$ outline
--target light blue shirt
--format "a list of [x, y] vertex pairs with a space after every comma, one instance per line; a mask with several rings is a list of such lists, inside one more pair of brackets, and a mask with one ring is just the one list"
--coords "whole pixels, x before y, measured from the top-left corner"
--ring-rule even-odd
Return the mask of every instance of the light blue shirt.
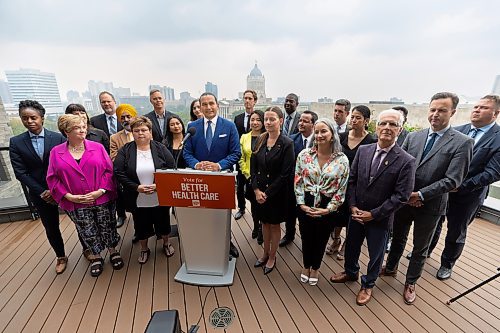
[[[488, 130], [492, 128], [495, 124], [495, 122], [493, 122], [490, 124], [476, 129], [478, 130], [478, 131], [474, 139], [475, 143], [475, 144], [480, 140], [482, 136], [488, 132]], [[477, 128], [475, 126], [471, 124], [471, 128], [469, 131], [468, 136], [470, 136], [471, 137], [473, 132], [472, 131]]]
[[42, 131], [37, 135], [30, 132], [28, 132], [34, 149], [38, 156], [43, 160], [44, 148], [44, 128], [42, 128]]

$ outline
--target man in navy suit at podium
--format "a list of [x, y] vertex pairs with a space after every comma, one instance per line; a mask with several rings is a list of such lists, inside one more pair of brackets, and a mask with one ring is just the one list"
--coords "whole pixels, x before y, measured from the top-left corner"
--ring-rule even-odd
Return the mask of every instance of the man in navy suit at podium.
[[[185, 144], [183, 155], [188, 167], [199, 170], [210, 171], [218, 171], [230, 169], [239, 161], [241, 154], [238, 131], [234, 123], [218, 116], [218, 112], [219, 108], [216, 96], [211, 93], [205, 92], [200, 97], [200, 107], [204, 117], [189, 124], [187, 128], [194, 127], [197, 134], [189, 138]], [[231, 241], [230, 246], [230, 255], [234, 257], [240, 256], [237, 249]]]

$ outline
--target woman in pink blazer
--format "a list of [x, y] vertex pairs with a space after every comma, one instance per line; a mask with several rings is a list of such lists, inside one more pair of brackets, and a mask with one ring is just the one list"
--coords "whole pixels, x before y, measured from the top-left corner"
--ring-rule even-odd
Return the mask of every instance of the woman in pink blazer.
[[101, 252], [108, 248], [112, 267], [117, 270], [123, 268], [123, 260], [115, 248], [120, 239], [116, 226], [116, 209], [115, 205], [116, 193], [116, 185], [113, 178], [113, 165], [107, 153], [102, 145], [85, 139], [87, 129], [87, 125], [79, 116], [67, 114], [60, 117], [58, 121], [59, 130], [67, 135], [67, 142], [54, 147], [50, 154], [47, 176], [47, 182], [52, 195], [61, 208], [65, 210], [75, 224], [80, 237], [92, 252], [91, 259], [90, 274], [95, 278], [102, 273], [104, 261], [101, 256]]

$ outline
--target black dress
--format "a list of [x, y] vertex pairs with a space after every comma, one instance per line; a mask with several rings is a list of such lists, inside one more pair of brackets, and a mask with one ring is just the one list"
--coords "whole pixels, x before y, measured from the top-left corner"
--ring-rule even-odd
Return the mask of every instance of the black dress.
[[[349, 132], [348, 131], [339, 134], [339, 137], [343, 152], [347, 157], [349, 161], [349, 165], [352, 165], [354, 159], [357, 151], [360, 146], [377, 142], [377, 140], [372, 134], [367, 134], [359, 144], [355, 147], [351, 149], [348, 144], [348, 136]], [[351, 214], [348, 203], [346, 198], [345, 202], [340, 206], [335, 214], [334, 223], [334, 227], [346, 227], [348, 223]]]
[[251, 181], [253, 190], [258, 189], [264, 192], [267, 196], [266, 202], [262, 204], [256, 203], [256, 215], [261, 223], [278, 224], [285, 221], [288, 209], [295, 209], [294, 204], [282, 199], [290, 197], [293, 192], [294, 162], [294, 154], [293, 141], [287, 137], [280, 135], [276, 141], [275, 145], [269, 149], [267, 146], [267, 139], [262, 145], [257, 153], [251, 156]]

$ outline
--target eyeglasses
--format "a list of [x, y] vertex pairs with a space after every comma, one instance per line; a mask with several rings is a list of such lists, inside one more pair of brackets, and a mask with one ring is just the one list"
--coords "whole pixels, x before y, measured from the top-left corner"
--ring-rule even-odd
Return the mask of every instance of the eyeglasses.
[[383, 127], [388, 125], [389, 127], [393, 128], [400, 127], [398, 123], [394, 122], [382, 121], [377, 123], [377, 126]]

